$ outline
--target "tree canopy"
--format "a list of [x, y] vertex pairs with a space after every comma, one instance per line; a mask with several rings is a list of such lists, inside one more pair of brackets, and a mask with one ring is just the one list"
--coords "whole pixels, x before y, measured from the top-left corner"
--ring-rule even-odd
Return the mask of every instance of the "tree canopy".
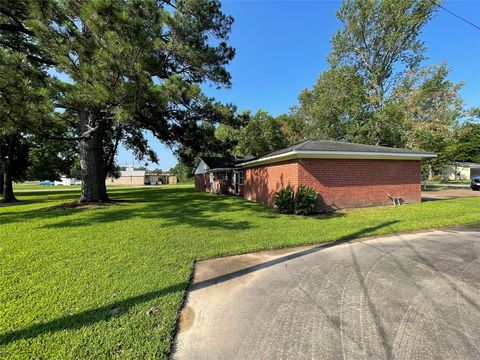
[[284, 148], [302, 140], [304, 135], [304, 123], [298, 118], [289, 114], [283, 114], [277, 117], [274, 117], [266, 111], [258, 110], [254, 115], [249, 117], [249, 120], [245, 120], [242, 127], [236, 128], [226, 125], [220, 125], [215, 131], [215, 137], [227, 148], [232, 148], [228, 155], [237, 156], [261, 156], [274, 151]]
[[[51, 133], [61, 129], [56, 123], [51, 100], [52, 94], [52, 88], [44, 68], [36, 63], [32, 63], [24, 53], [13, 51], [0, 47], [0, 167], [1, 171], [0, 192], [3, 201], [15, 201], [12, 184], [13, 181], [19, 181], [24, 179], [26, 170], [29, 164], [28, 153], [32, 143], [40, 141], [34, 137], [42, 134]], [[4, 40], [22, 42], [21, 38], [10, 36]]]
[[355, 69], [350, 67], [329, 68], [321, 74], [313, 88], [303, 90], [299, 96], [300, 105], [297, 109], [296, 116], [305, 123], [305, 131], [311, 137], [334, 140], [353, 141], [364, 141], [365, 122], [369, 115], [368, 111], [363, 107], [367, 100], [367, 96], [362, 77], [356, 73]]
[[113, 169], [117, 148], [120, 143], [133, 150], [139, 159], [147, 156], [152, 162], [157, 160], [155, 153], [150, 149], [144, 135], [146, 129], [170, 146], [182, 145], [194, 149], [202, 146], [200, 135], [206, 123], [233, 122], [235, 108], [231, 105], [224, 106], [205, 96], [198, 85], [209, 82], [218, 86], [230, 86], [231, 80], [225, 66], [234, 57], [234, 49], [226, 43], [233, 19], [222, 13], [220, 3], [215, 0], [144, 1], [98, 0], [59, 2], [50, 1], [22, 1], [22, 13], [17, 15], [15, 2], [9, 1], [1, 8], [9, 26], [1, 28], [3, 37], [19, 34], [26, 35], [27, 41], [20, 45], [9, 43], [2, 45], [22, 53], [31, 60], [50, 66], [62, 80], [55, 95], [55, 107], [66, 109], [61, 117], [72, 131], [71, 141], [78, 141], [82, 179], [81, 201], [102, 201], [107, 199], [105, 180], [107, 173]]
[[369, 126], [373, 137], [372, 142], [378, 145], [389, 145], [385, 135], [385, 129], [388, 124], [388, 111], [384, 112], [389, 93], [406, 72], [418, 67], [424, 58], [424, 45], [418, 36], [435, 11], [437, 5], [433, 2], [420, 0], [387, 0], [381, 1], [345, 0], [337, 14], [343, 26], [334, 36], [332, 40], [332, 52], [329, 57], [329, 61], [332, 67], [352, 67], [362, 78], [368, 98], [364, 105], [372, 113]]
[[437, 152], [439, 157], [428, 161], [431, 172], [441, 169], [451, 158], [447, 150], [456, 136], [455, 130], [465, 111], [459, 93], [462, 83], [455, 84], [448, 80], [449, 69], [446, 63], [435, 65], [425, 65], [425, 44], [418, 38], [422, 28], [434, 14], [436, 6], [433, 2], [413, 0], [383, 1], [345, 0], [337, 14], [343, 25], [332, 38], [332, 51], [328, 59], [330, 67], [321, 74], [313, 88], [303, 90], [299, 96], [300, 103], [294, 115], [305, 122], [305, 136], [407, 148]]
[[453, 140], [446, 149], [446, 157], [452, 161], [463, 161], [467, 162], [480, 163], [480, 108], [472, 108], [466, 115], [465, 121], [458, 125], [454, 132]]

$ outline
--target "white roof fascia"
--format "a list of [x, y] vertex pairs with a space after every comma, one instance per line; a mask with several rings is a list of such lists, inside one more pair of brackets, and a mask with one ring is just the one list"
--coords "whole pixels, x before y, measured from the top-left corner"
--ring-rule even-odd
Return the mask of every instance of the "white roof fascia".
[[237, 169], [235, 168], [212, 168], [214, 169], [209, 169], [205, 171], [208, 173], [212, 172], [225, 171], [229, 171]]
[[208, 171], [209, 169], [208, 165], [201, 159], [200, 160], [199, 165], [198, 163], [196, 170], [195, 168], [194, 174], [202, 174]]
[[339, 151], [318, 151], [294, 150], [289, 152], [249, 161], [239, 164], [241, 166], [246, 166], [246, 167], [259, 165], [269, 163], [282, 161], [299, 158], [328, 158], [351, 159], [384, 159], [407, 160], [420, 160], [424, 158], [433, 158], [438, 156], [435, 154], [423, 153], [393, 153], [371, 152], [361, 152]]
[[121, 177], [144, 177], [145, 175], [145, 171], [139, 170], [126, 170], [124, 171], [120, 171]]

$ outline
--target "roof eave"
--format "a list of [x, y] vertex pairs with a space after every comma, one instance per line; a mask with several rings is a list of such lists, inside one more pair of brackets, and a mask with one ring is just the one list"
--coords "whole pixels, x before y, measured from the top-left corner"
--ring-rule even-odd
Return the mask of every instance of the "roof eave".
[[424, 158], [434, 158], [438, 156], [433, 153], [392, 153], [370, 152], [360, 152], [338, 151], [316, 151], [294, 150], [289, 152], [245, 162], [238, 165], [245, 167], [249, 167], [295, 159], [302, 158], [315, 158], [360, 159], [381, 159], [404, 160], [420, 160]]
[[229, 167], [227, 168], [214, 168], [208, 169], [207, 168], [206, 173], [212, 172], [225, 171], [230, 171], [238, 169], [233, 167]]

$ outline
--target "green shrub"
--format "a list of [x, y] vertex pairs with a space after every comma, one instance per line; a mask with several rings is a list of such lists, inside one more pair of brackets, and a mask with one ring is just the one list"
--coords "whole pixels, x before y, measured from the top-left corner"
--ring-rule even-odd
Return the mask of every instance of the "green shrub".
[[307, 215], [315, 213], [316, 209], [316, 202], [318, 197], [318, 193], [313, 187], [309, 187], [304, 185], [300, 185], [297, 190], [295, 197], [295, 213], [302, 215]]
[[293, 213], [295, 204], [295, 193], [292, 187], [289, 184], [287, 187], [282, 189], [275, 193], [274, 203], [278, 210], [282, 213]]

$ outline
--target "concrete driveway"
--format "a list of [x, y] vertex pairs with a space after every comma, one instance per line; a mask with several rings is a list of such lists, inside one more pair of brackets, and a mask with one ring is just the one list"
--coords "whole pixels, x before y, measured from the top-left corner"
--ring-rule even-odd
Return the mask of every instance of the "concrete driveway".
[[176, 359], [465, 359], [480, 359], [480, 232], [475, 230], [452, 230], [390, 236], [361, 242], [302, 248], [287, 251], [258, 253], [205, 261], [197, 264], [194, 277], [182, 315], [172, 357]]
[[480, 197], [480, 191], [474, 191], [470, 189], [446, 189], [444, 190], [422, 191], [422, 201], [443, 200], [458, 198], [473, 197]]

